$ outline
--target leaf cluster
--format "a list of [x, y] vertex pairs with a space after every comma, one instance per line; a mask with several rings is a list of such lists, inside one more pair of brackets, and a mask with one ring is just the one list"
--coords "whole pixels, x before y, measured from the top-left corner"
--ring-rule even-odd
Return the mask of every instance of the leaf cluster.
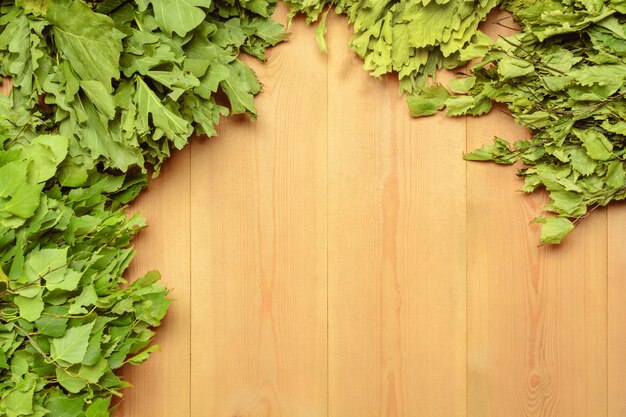
[[285, 39], [282, 26], [270, 18], [276, 2], [263, 0], [227, 0], [212, 2], [193, 0], [109, 0], [85, 2], [81, 0], [1, 0], [0, 5], [0, 75], [10, 78], [13, 86], [9, 97], [0, 97], [0, 416], [48, 416], [109, 417], [112, 398], [128, 385], [115, 373], [124, 363], [142, 364], [157, 347], [149, 344], [171, 301], [154, 271], [128, 285], [122, 276], [133, 258], [132, 237], [145, 226], [143, 218], [126, 214], [125, 208], [145, 188], [150, 167], [156, 174], [173, 149], [182, 148], [193, 134], [212, 135], [221, 115], [243, 113], [256, 117], [253, 97], [262, 87], [251, 69], [237, 58], [242, 51], [264, 60], [266, 48]]
[[623, 84], [626, 77], [626, 1], [577, 0], [573, 1], [510, 1], [505, 4], [523, 27], [522, 33], [496, 40], [489, 52], [472, 70], [474, 76], [455, 80], [450, 85], [451, 94], [441, 86], [431, 86], [413, 100], [412, 113], [423, 116], [444, 107], [449, 115], [482, 114], [490, 110], [492, 101], [505, 104], [517, 123], [528, 128], [532, 134], [532, 139], [518, 140], [513, 145], [500, 137], [493, 143], [464, 156], [468, 160], [511, 164], [519, 160], [525, 165], [519, 174], [524, 180], [523, 191], [529, 193], [539, 189], [547, 189], [550, 201], [543, 209], [554, 216], [541, 216], [534, 220], [542, 225], [541, 243], [558, 243], [573, 230], [575, 225], [596, 208], [626, 198], [626, 89]]
[[121, 276], [133, 257], [131, 237], [145, 225], [138, 216], [128, 217], [123, 210], [125, 206], [146, 183], [143, 175], [111, 175], [93, 170], [81, 186], [63, 185], [66, 178], [59, 174], [69, 152], [69, 140], [62, 135], [43, 134], [26, 141], [6, 133], [12, 129], [5, 127], [5, 133], [0, 136], [0, 298], [0, 414], [8, 416], [107, 416], [111, 395], [118, 395], [126, 385], [113, 371], [127, 362], [141, 363], [154, 348], [147, 348], [153, 334], [152, 327], [158, 326], [170, 303], [165, 288], [157, 283], [158, 273], [150, 273], [128, 286]]
[[[157, 170], [173, 148], [182, 149], [194, 131], [201, 135], [214, 135], [220, 115], [243, 113], [256, 116], [253, 98], [261, 89], [261, 85], [250, 68], [237, 58], [240, 50], [265, 60], [264, 48], [284, 40], [283, 27], [269, 18], [275, 5], [264, 0], [238, 0], [217, 2], [163, 0], [107, 0], [89, 4], [74, 0], [23, 0], [15, 2], [5, 0], [0, 6], [0, 74], [13, 79], [12, 101], [17, 113], [12, 119], [19, 126], [28, 123], [28, 114], [38, 110], [51, 127], [70, 140], [70, 165], [90, 169], [98, 164], [125, 172], [132, 167], [153, 165]], [[226, 95], [227, 107], [217, 102], [218, 89]]]
[[345, 14], [354, 28], [354, 34], [349, 45], [364, 61], [364, 68], [376, 76], [397, 72], [402, 92], [417, 93], [426, 85], [429, 78], [434, 77], [438, 68], [455, 68], [486, 53], [488, 38], [478, 30], [478, 25], [497, 4], [498, 0], [402, 0], [398, 1], [386, 0], [286, 0], [293, 14], [301, 12], [306, 14], [309, 22], [320, 21], [317, 29], [318, 41], [325, 50], [324, 38], [326, 14], [331, 7], [335, 6], [338, 13]]

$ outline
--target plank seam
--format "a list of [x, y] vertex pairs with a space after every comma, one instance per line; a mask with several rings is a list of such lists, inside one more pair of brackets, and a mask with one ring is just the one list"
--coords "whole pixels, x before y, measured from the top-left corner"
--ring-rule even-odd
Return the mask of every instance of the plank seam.
[[[189, 372], [188, 376], [189, 380], [189, 389], [188, 408], [190, 417], [193, 415], [192, 409], [193, 405], [192, 396], [193, 391], [192, 386], [192, 372], [193, 368], [192, 364], [193, 354], [193, 336], [192, 332], [193, 326], [193, 319], [192, 321], [193, 310], [192, 305], [193, 301], [192, 290], [193, 292], [192, 265], [192, 252], [193, 238], [192, 240], [193, 228], [191, 227], [192, 217], [192, 160], [193, 162], [191, 148], [188, 152], [188, 171], [189, 179], [188, 183], [189, 195], [188, 213], [189, 219], [189, 232], [188, 236], [189, 242], [189, 261], [188, 265], [189, 281], [189, 350]], [[195, 140], [191, 142], [190, 147], [193, 147]]]
[[[466, 381], [466, 417], [469, 417], [469, 354], [470, 356], [469, 347], [469, 292], [470, 288], [469, 281], [469, 266], [468, 233], [468, 164], [465, 160], [465, 239], [466, 253], [465, 264], [466, 287], [465, 291], [466, 297], [466, 303], [465, 307], [466, 313], [466, 373], [465, 377]], [[465, 116], [465, 152], [468, 152], [468, 116]]]
[[606, 339], [605, 344], [605, 369], [606, 384], [605, 386], [606, 400], [605, 404], [606, 416], [609, 417], [609, 399], [610, 401], [609, 392], [609, 326], [610, 317], [609, 312], [609, 286], [610, 282], [609, 277], [610, 273], [609, 252], [609, 224], [610, 218], [609, 214], [610, 206], [605, 211], [605, 250], [606, 256], [605, 263], [606, 261], [605, 290], [605, 315], [606, 319], [605, 328], [605, 335]]
[[329, 294], [329, 252], [329, 188], [330, 176], [329, 172], [330, 148], [330, 136], [329, 121], [330, 117], [329, 110], [329, 97], [330, 93], [329, 76], [329, 68], [330, 64], [328, 54], [326, 54], [326, 86], [327, 90], [326, 99], [326, 112], [327, 116], [326, 123], [326, 213], [325, 217], [326, 223], [326, 364], [327, 368], [326, 379], [326, 416], [330, 417], [330, 356], [329, 343], [330, 331]]

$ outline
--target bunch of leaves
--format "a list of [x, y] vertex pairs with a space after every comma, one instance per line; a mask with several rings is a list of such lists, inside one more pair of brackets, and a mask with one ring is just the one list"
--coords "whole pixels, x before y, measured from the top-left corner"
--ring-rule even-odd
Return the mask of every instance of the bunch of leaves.
[[473, 59], [482, 56], [487, 52], [488, 38], [478, 30], [478, 25], [498, 2], [497, 0], [357, 0], [286, 0], [293, 14], [300, 12], [305, 13], [309, 22], [320, 21], [317, 30], [317, 38], [324, 51], [326, 49], [324, 39], [326, 28], [326, 16], [332, 6], [336, 6], [337, 12], [345, 14], [354, 28], [354, 34], [350, 43], [351, 48], [364, 60], [364, 68], [376, 76], [397, 72], [401, 91], [411, 94], [419, 92], [439, 68], [456, 68]]
[[501, 138], [496, 138], [495, 142], [464, 156], [469, 160], [511, 164], [519, 160], [525, 165], [518, 175], [524, 178], [523, 191], [529, 193], [543, 188], [549, 192], [549, 203], [543, 208], [549, 216], [540, 216], [534, 220], [542, 225], [541, 242], [551, 244], [560, 242], [578, 222], [596, 208], [626, 198], [626, 86], [626, 3], [622, 0], [531, 1], [525, 0], [506, 3], [524, 30], [513, 36], [498, 39], [484, 59], [472, 68], [473, 76], [455, 80], [449, 86], [454, 94], [450, 94], [444, 87], [437, 85], [425, 89], [412, 108], [415, 115], [430, 114], [430, 109], [446, 108], [448, 115], [482, 114], [490, 110], [492, 100], [506, 105], [517, 123], [528, 128], [533, 139], [516, 141], [513, 145]]
[[111, 175], [91, 169], [81, 186], [66, 183], [69, 177], [59, 174], [68, 164], [69, 139], [57, 134], [44, 134], [27, 137], [14, 135], [20, 128], [5, 124], [0, 140], [0, 414], [8, 417], [27, 416], [107, 416], [111, 398], [127, 385], [113, 372], [124, 363], [142, 363], [156, 347], [147, 347], [153, 335], [152, 327], [158, 326], [169, 305], [166, 289], [157, 283], [158, 273], [152, 272], [128, 286], [122, 276], [133, 256], [133, 250], [129, 247], [132, 236], [145, 225], [141, 217], [125, 215], [124, 207], [145, 184], [145, 175]]
[[144, 225], [143, 219], [125, 214], [125, 208], [145, 186], [150, 165], [157, 171], [172, 149], [184, 147], [193, 133], [213, 135], [220, 116], [232, 113], [256, 114], [253, 98], [262, 88], [252, 70], [237, 58], [242, 51], [265, 60], [265, 48], [284, 40], [283, 27], [269, 18], [276, 3], [263, 0], [224, 0], [215, 2], [156, 0], [111, 0], [84, 2], [80, 0], [1, 0], [0, 5], [0, 75], [12, 78], [11, 96], [0, 99], [0, 416], [108, 416], [112, 397], [127, 385], [114, 372], [125, 363], [142, 363], [156, 347], [148, 345], [170, 302], [154, 271], [128, 285], [122, 276], [133, 256], [131, 239]]
[[[0, 4], [0, 74], [13, 79], [13, 107], [25, 117], [16, 123], [27, 123], [29, 113], [39, 109], [45, 118], [53, 121], [58, 132], [70, 140], [70, 153], [74, 165], [87, 170], [97, 165], [125, 172], [131, 167], [153, 165], [157, 171], [172, 149], [181, 149], [193, 133], [213, 135], [220, 116], [230, 112], [256, 115], [253, 98], [261, 89], [261, 85], [250, 68], [237, 58], [241, 50], [265, 60], [265, 48], [284, 40], [283, 27], [269, 18], [275, 3], [262, 0], [223, 0], [216, 2], [156, 0], [106, 0], [87, 4], [79, 0], [3, 0]], [[217, 103], [218, 89], [225, 94], [228, 107]]]

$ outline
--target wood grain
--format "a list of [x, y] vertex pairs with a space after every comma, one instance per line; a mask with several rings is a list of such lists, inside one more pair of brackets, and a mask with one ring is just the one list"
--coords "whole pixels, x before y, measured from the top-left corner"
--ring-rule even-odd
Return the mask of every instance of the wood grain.
[[[515, 167], [499, 167], [492, 164], [469, 163], [467, 167], [468, 269], [468, 359], [469, 378], [468, 414], [473, 417], [498, 417], [508, 415], [533, 416], [601, 417], [607, 415], [607, 261], [607, 235], [606, 212], [600, 211], [586, 219], [573, 234], [558, 247], [537, 247], [539, 227], [527, 225], [536, 216], [547, 199], [541, 193], [530, 196], [514, 191], [521, 188], [522, 182], [514, 177]], [[515, 140], [528, 137], [528, 132], [516, 125], [501, 107], [486, 116], [468, 120], [467, 140], [469, 151], [491, 141], [494, 136]], [[495, 35], [494, 27], [486, 26], [487, 32]]]
[[626, 246], [626, 205], [620, 204], [612, 206], [608, 209], [608, 251], [607, 255], [608, 271], [608, 393], [608, 417], [621, 417], [626, 416], [626, 289], [626, 257], [624, 253]]
[[[312, 30], [296, 19], [291, 41], [272, 50], [267, 64], [254, 66], [266, 87], [258, 99], [259, 121], [236, 117], [223, 120], [217, 139], [195, 139], [188, 153], [178, 154], [138, 204], [148, 213], [152, 226], [137, 243], [137, 271], [160, 266], [179, 298], [159, 337], [164, 349], [145, 365], [127, 373], [138, 388], [128, 391], [121, 411], [127, 416], [262, 417], [626, 417], [626, 316], [623, 248], [626, 225], [626, 206], [595, 211], [561, 247], [537, 247], [539, 228], [528, 224], [545, 202], [545, 195], [521, 195], [514, 168], [462, 161], [461, 154], [491, 141], [494, 134], [513, 140], [528, 135], [500, 110], [477, 119], [409, 118], [395, 80], [374, 80], [361, 69], [361, 62], [347, 47], [350, 31], [343, 20], [329, 16], [328, 57], [318, 52]], [[185, 171], [191, 182], [165, 181], [175, 168]], [[163, 252], [168, 240], [174, 240], [174, 253]], [[175, 273], [190, 268], [190, 275]]]
[[[522, 184], [513, 175], [515, 168], [472, 163], [468, 165], [468, 259], [469, 341], [468, 348], [469, 390], [468, 414], [473, 417], [513, 415], [528, 416], [605, 416], [607, 412], [606, 385], [607, 372], [606, 341], [606, 213], [597, 213], [586, 220], [573, 235], [559, 247], [535, 247], [538, 237], [538, 227], [528, 225], [545, 201], [543, 195], [528, 196], [515, 192]], [[514, 139], [528, 135], [505, 115], [497, 111], [485, 117], [468, 121], [468, 148], [473, 149], [489, 141], [493, 135]]]
[[312, 31], [299, 19], [292, 24], [293, 41], [272, 50], [269, 63], [254, 66], [265, 87], [265, 92], [257, 101], [259, 120], [254, 122], [236, 117], [223, 122], [217, 139], [195, 141], [192, 147], [192, 337], [191, 342], [193, 392], [191, 416], [322, 417], [326, 415], [327, 370], [326, 339], [326, 218], [327, 182], [326, 173], [327, 85], [326, 57], [319, 52]]
[[[489, 142], [495, 134], [512, 140], [529, 135], [499, 109], [480, 119], [410, 118], [393, 80], [376, 81], [362, 71], [360, 60], [346, 48], [350, 32], [344, 21], [332, 16], [329, 22], [329, 57], [319, 54], [312, 31], [296, 19], [291, 41], [271, 51], [267, 65], [254, 65], [266, 88], [257, 101], [260, 118], [256, 123], [237, 116], [223, 121], [218, 139], [195, 139], [191, 147], [176, 154], [132, 208], [148, 217], [150, 226], [136, 241], [137, 256], [128, 275], [132, 278], [159, 268], [175, 300], [156, 338], [163, 350], [139, 368], [124, 367], [124, 376], [136, 387], [126, 391], [115, 417], [510, 417], [626, 417], [626, 259], [626, 204], [596, 211], [559, 247], [537, 247], [538, 227], [527, 225], [545, 202], [545, 195], [522, 196], [514, 167], [462, 162], [460, 154]], [[0, 91], [7, 94], [10, 83], [3, 83]]]
[[155, 353], [142, 367], [125, 366], [123, 377], [135, 386], [125, 391], [123, 401], [119, 404], [117, 416], [124, 417], [147, 416], [188, 416], [190, 411], [190, 296], [191, 292], [190, 257], [190, 148], [174, 153], [174, 155], [164, 166], [159, 177], [151, 182], [148, 190], [143, 193], [133, 205], [133, 210], [148, 218], [148, 228], [142, 231], [135, 240], [137, 254], [127, 274], [131, 278], [139, 277], [151, 270], [158, 270], [162, 275], [163, 281], [171, 291], [171, 297], [174, 301], [156, 336], [156, 340], [162, 351]]
[[465, 162], [460, 158], [465, 146], [465, 119], [444, 119], [441, 115], [418, 121], [410, 118], [404, 99], [398, 95], [397, 79], [376, 80], [363, 71], [361, 61], [347, 48], [350, 32], [344, 20], [334, 16], [329, 23], [329, 250], [329, 387], [330, 417], [465, 416], [466, 401], [465, 208]]

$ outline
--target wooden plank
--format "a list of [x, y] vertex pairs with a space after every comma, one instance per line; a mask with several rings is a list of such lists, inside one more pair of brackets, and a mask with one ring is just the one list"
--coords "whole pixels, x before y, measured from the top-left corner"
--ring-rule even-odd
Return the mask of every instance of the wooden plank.
[[[599, 210], [583, 221], [576, 231], [559, 247], [538, 247], [539, 227], [528, 225], [546, 201], [545, 195], [537, 194], [529, 196], [516, 191], [523, 185], [515, 176], [516, 168], [477, 163], [467, 163], [468, 267], [468, 417], [479, 417], [513, 415], [531, 416], [596, 417], [607, 416], [607, 314], [606, 212]], [[498, 107], [485, 117], [468, 119], [467, 142], [470, 151], [492, 141], [494, 136], [515, 140], [528, 137], [528, 132], [515, 124], [503, 108]], [[492, 36], [512, 33], [494, 25], [485, 24], [484, 30]], [[497, 12], [491, 16], [492, 21], [503, 17], [504, 12]]]
[[621, 204], [612, 206], [608, 210], [608, 248], [607, 259], [609, 267], [608, 272], [608, 417], [621, 417], [626, 416], [626, 302], [626, 259], [624, 252], [626, 245], [626, 206]]
[[414, 416], [425, 417], [463, 417], [466, 409], [465, 165], [461, 157], [465, 145], [465, 120], [436, 117], [417, 120], [410, 118], [404, 98], [399, 97], [397, 81], [391, 77], [382, 82], [371, 77], [362, 69], [362, 62], [348, 47], [350, 32], [344, 19], [331, 16], [329, 23], [329, 374], [330, 417]]
[[11, 80], [7, 79], [2, 79], [0, 85], [0, 94], [8, 95], [11, 89], [12, 83], [11, 85]]
[[253, 65], [266, 90], [257, 100], [259, 119], [255, 123], [243, 118], [229, 118], [222, 123], [217, 139], [195, 141], [192, 146], [192, 413], [193, 417], [215, 416], [286, 417], [324, 417], [327, 409], [326, 300], [326, 184], [327, 76], [325, 56], [319, 52], [315, 43], [313, 30], [297, 19], [290, 28], [294, 34], [290, 43], [273, 49], [266, 65]]
[[123, 370], [123, 375], [134, 387], [124, 391], [124, 397], [115, 415], [121, 417], [150, 417], [189, 416], [190, 410], [190, 259], [190, 149], [176, 152], [165, 165], [159, 177], [151, 182], [148, 190], [143, 193], [133, 205], [132, 211], [140, 213], [147, 218], [149, 227], [140, 233], [135, 242], [136, 256], [126, 276], [133, 278], [141, 276], [150, 270], [159, 270], [163, 277], [163, 281], [172, 291], [171, 296], [174, 300], [162, 325], [157, 332], [156, 341], [162, 349], [156, 353], [144, 364], [138, 367], [126, 366]]
[[[473, 417], [529, 416], [600, 417], [607, 415], [606, 386], [607, 382], [606, 251], [606, 213], [599, 210], [582, 222], [578, 229], [559, 247], [536, 247], [539, 239], [538, 227], [527, 225], [545, 202], [545, 195], [528, 196], [516, 191], [523, 185], [515, 176], [516, 168], [469, 162], [467, 167], [468, 195], [468, 352], [468, 415]], [[468, 151], [491, 141], [494, 135], [513, 140], [527, 137], [528, 133], [514, 123], [510, 117], [497, 109], [487, 116], [468, 120]]]

